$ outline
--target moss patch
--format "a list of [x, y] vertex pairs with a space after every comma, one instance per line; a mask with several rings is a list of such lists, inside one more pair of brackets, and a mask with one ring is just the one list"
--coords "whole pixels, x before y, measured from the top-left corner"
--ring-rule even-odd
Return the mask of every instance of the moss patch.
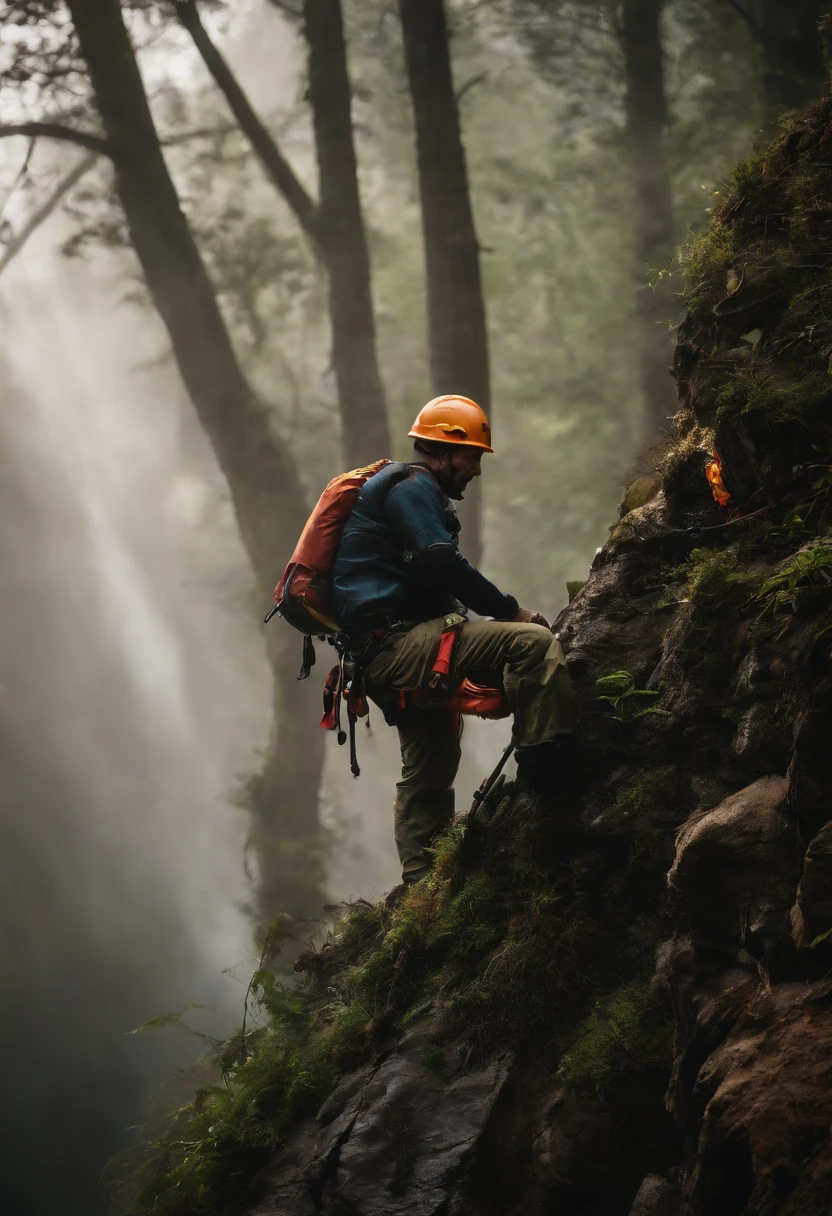
[[667, 1013], [659, 1008], [651, 995], [646, 981], [633, 981], [596, 1003], [592, 1011], [579, 1028], [575, 1041], [563, 1057], [559, 1069], [559, 1075], [564, 1082], [575, 1088], [591, 1089], [603, 1102], [614, 1090], [623, 1090], [629, 1077], [646, 1069], [668, 1069], [672, 1056], [673, 1030], [672, 1022]]

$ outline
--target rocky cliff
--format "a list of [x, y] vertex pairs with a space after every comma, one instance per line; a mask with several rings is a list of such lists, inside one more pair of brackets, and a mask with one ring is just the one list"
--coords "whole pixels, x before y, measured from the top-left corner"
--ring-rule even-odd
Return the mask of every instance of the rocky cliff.
[[225, 1047], [225, 1087], [205, 1087], [141, 1178], [133, 1212], [248, 1212], [250, 1216], [549, 1216], [672, 1216], [819, 1216], [832, 1206], [832, 458], [832, 103], [826, 101], [789, 128], [774, 145], [738, 168], [733, 190], [687, 255], [686, 313], [675, 360], [681, 409], [655, 473], [633, 486], [587, 580], [555, 625], [570, 661], [581, 728], [582, 768], [577, 787], [536, 804], [507, 785], [440, 843], [434, 875], [380, 905], [349, 908], [326, 944], [298, 959], [299, 988], [283, 988], [262, 971], [256, 993], [271, 1019], [269, 1027]]

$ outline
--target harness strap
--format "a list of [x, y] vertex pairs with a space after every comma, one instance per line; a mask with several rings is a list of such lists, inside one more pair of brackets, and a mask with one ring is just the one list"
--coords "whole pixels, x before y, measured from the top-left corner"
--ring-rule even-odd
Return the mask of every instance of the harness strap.
[[350, 751], [350, 768], [352, 775], [356, 778], [360, 776], [360, 768], [357, 761], [356, 741], [355, 732], [356, 716], [348, 706], [348, 716]]
[[342, 654], [340, 660], [338, 671], [338, 679], [335, 703], [335, 725], [337, 732], [337, 741], [339, 745], [343, 745], [346, 741], [346, 735], [342, 728], [342, 704], [344, 684], [344, 654]]

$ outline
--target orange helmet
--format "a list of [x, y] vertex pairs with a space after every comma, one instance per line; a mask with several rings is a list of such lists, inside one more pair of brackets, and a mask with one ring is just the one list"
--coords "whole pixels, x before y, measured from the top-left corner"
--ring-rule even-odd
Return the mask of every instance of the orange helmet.
[[457, 395], [449, 394], [434, 398], [425, 405], [419, 413], [408, 435], [412, 437], [438, 442], [451, 443], [475, 447], [492, 454], [490, 427], [484, 411], [473, 400]]

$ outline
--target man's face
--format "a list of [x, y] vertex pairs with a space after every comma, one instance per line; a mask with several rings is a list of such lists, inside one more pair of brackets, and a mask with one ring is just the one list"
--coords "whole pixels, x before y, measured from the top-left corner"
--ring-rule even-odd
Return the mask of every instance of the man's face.
[[441, 470], [446, 484], [448, 496], [453, 499], [460, 500], [463, 496], [463, 492], [472, 479], [480, 475], [482, 450], [477, 448], [464, 445], [455, 446], [452, 451], [443, 454]]

